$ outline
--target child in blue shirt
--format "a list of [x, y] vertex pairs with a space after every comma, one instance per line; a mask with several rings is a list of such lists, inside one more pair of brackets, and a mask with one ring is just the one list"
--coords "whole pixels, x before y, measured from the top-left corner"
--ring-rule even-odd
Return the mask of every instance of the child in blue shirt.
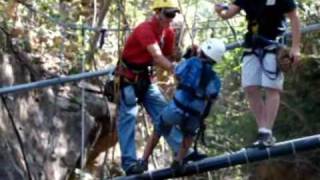
[[178, 81], [178, 84], [173, 99], [163, 110], [159, 116], [160, 120], [158, 124], [155, 124], [154, 131], [149, 139], [142, 158], [142, 164], [144, 164], [144, 169], [147, 169], [146, 165], [148, 159], [161, 136], [169, 134], [173, 126], [178, 125], [183, 133], [183, 140], [178, 153], [175, 157], [172, 166], [179, 166], [183, 164], [183, 159], [186, 155], [188, 150], [193, 142], [193, 138], [200, 126], [201, 121], [208, 115], [207, 111], [205, 115], [205, 108], [210, 108], [213, 101], [215, 101], [219, 93], [221, 84], [220, 79], [212, 68], [213, 65], [221, 61], [222, 57], [226, 50], [223, 41], [216, 39], [209, 39], [200, 45], [197, 56], [194, 56], [187, 59], [178, 64], [175, 70], [175, 75]]

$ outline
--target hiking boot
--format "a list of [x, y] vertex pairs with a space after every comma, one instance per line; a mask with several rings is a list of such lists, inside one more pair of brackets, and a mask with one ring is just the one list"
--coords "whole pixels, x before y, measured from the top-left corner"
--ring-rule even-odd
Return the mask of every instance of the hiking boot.
[[138, 160], [130, 166], [126, 171], [126, 174], [127, 176], [137, 174], [141, 174], [146, 170], [148, 170], [148, 165], [146, 161], [140, 160]]
[[138, 162], [139, 166], [144, 170], [142, 171], [147, 171], [148, 169], [148, 162], [142, 159], [138, 159], [137, 164]]
[[263, 148], [270, 147], [274, 145], [276, 141], [275, 137], [271, 136], [273, 135], [269, 133], [259, 133], [258, 135], [257, 142], [256, 140], [253, 144], [253, 147]]
[[206, 154], [198, 152], [199, 151], [193, 151], [193, 152], [188, 154], [183, 160], [184, 163], [186, 163], [190, 161], [198, 161], [208, 157]]

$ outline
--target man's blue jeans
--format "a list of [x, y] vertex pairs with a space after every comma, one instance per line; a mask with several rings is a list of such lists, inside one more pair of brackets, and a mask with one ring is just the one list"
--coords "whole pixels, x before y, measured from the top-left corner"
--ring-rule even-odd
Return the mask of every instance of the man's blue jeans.
[[[121, 156], [122, 164], [122, 168], [126, 171], [137, 159], [136, 155], [135, 136], [135, 131], [136, 119], [138, 110], [137, 100], [133, 85], [127, 85], [121, 89], [120, 101], [118, 113], [118, 118], [117, 127], [120, 146], [122, 157]], [[155, 126], [158, 126], [159, 120], [157, 117], [163, 109], [167, 104], [165, 97], [162, 94], [157, 85], [151, 84], [144, 97], [142, 103], [148, 113], [151, 117], [152, 121]], [[174, 152], [178, 152], [182, 139], [182, 134], [177, 128], [173, 128], [170, 134], [164, 137]]]

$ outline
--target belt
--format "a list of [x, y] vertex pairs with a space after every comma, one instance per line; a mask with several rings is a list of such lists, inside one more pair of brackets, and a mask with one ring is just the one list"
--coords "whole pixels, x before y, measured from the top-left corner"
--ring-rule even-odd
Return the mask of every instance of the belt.
[[149, 64], [135, 64], [131, 63], [126, 59], [122, 59], [122, 65], [123, 65], [128, 68], [139, 73], [140, 72], [148, 71], [148, 67], [150, 67], [153, 65]]

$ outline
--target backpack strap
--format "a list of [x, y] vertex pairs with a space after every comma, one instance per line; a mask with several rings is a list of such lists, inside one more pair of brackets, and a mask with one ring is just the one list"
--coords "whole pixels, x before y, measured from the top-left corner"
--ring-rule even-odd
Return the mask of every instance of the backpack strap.
[[195, 152], [198, 152], [197, 147], [199, 140], [200, 140], [202, 145], [207, 146], [205, 139], [205, 135], [206, 125], [204, 121], [206, 117], [207, 117], [210, 112], [213, 102], [212, 100], [209, 100], [202, 115], [201, 114], [200, 123], [200, 127], [196, 135], [195, 141], [194, 142], [194, 146], [193, 148]]
[[[208, 100], [204, 110], [202, 114], [201, 115], [199, 125], [200, 123], [200, 126], [195, 139], [194, 146], [193, 148], [195, 152], [198, 152], [197, 146], [200, 139], [202, 145], [207, 146], [206, 142], [205, 141], [205, 132], [206, 128], [205, 119], [209, 114], [213, 103], [213, 101], [211, 98], [207, 98]], [[202, 71], [201, 79], [199, 85], [199, 87], [203, 88], [205, 90], [209, 82], [208, 78], [209, 78], [206, 72], [207, 70], [205, 67], [205, 63], [207, 62], [203, 62], [202, 65], [203, 66]]]

